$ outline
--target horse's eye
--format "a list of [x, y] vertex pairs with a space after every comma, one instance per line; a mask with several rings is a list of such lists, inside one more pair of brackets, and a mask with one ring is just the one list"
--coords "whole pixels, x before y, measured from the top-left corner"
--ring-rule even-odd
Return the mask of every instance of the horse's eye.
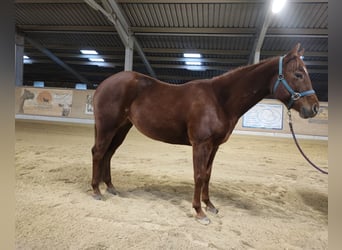
[[295, 77], [299, 79], [303, 79], [304, 77], [302, 73], [296, 72], [295, 73]]

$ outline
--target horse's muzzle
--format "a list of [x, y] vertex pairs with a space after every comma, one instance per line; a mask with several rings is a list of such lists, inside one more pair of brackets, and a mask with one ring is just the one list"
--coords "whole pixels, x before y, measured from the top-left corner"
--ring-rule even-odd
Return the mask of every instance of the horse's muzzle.
[[303, 106], [300, 110], [299, 115], [300, 113], [300, 117], [305, 118], [303, 119], [311, 118], [317, 115], [319, 111], [319, 105], [320, 104], [316, 103], [310, 106]]

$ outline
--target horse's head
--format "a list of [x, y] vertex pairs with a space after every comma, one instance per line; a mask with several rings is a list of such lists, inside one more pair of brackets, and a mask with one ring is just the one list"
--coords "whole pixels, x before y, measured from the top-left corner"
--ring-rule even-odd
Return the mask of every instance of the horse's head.
[[279, 59], [279, 69], [276, 81], [272, 88], [274, 97], [280, 100], [286, 105], [288, 109], [292, 108], [299, 112], [300, 116], [303, 118], [307, 118], [314, 117], [318, 113], [319, 107], [319, 102], [314, 90], [312, 89], [312, 85], [306, 66], [301, 58], [305, 49], [299, 50], [301, 44], [297, 44], [289, 53]]

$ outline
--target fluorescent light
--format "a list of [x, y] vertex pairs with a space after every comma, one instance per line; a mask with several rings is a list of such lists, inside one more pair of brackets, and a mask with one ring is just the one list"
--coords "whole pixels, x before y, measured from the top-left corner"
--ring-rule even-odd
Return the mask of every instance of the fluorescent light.
[[24, 64], [32, 64], [32, 59], [31, 61], [30, 57], [29, 57], [25, 55], [24, 54], [23, 59]]
[[202, 63], [198, 61], [186, 61], [185, 64], [187, 65], [198, 66], [202, 65]]
[[188, 58], [201, 58], [201, 54], [197, 53], [185, 53], [184, 52], [183, 57]]
[[186, 69], [192, 71], [206, 71], [206, 69], [204, 67], [200, 66], [187, 66]]
[[202, 63], [202, 62], [197, 59], [202, 57], [202, 55], [198, 53], [184, 53], [183, 56], [185, 58], [190, 58], [186, 60], [185, 63], [187, 66], [187, 70], [197, 71], [201, 71], [206, 70], [201, 67]]
[[81, 50], [79, 51], [83, 54], [92, 55], [96, 55], [99, 53], [95, 50]]
[[95, 62], [104, 62], [104, 59], [102, 58], [88, 58], [90, 61]]
[[273, 0], [272, 5], [272, 11], [273, 13], [277, 13], [281, 11], [285, 5], [286, 1], [287, 0]]

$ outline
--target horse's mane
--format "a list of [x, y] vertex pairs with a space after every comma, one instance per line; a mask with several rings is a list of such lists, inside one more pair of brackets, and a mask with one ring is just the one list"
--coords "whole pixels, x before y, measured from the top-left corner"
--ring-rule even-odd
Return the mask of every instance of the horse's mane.
[[[213, 80], [220, 80], [220, 78], [229, 79], [233, 78], [234, 77], [240, 73], [242, 71], [244, 71], [244, 75], [245, 74], [254, 70], [258, 68], [259, 69], [261, 70], [264, 67], [268, 66], [268, 62], [269, 63], [276, 59], [278, 57], [274, 57], [270, 58], [264, 59], [259, 62], [255, 64], [245, 65], [237, 67], [226, 72], [220, 75], [212, 77], [211, 79], [197, 79], [186, 82], [183, 84], [202, 82], [207, 80], [211, 82]], [[169, 84], [171, 83], [166, 83]]]
[[237, 74], [241, 71], [244, 71], [245, 73], [250, 72], [260, 67], [260, 68], [264, 66], [268, 63], [275, 59], [277, 57], [271, 57], [273, 58], [269, 58], [262, 60], [259, 62], [255, 64], [240, 66], [231, 70], [228, 71], [218, 76], [213, 77], [214, 80], [214, 78], [227, 77], [232, 77]]

